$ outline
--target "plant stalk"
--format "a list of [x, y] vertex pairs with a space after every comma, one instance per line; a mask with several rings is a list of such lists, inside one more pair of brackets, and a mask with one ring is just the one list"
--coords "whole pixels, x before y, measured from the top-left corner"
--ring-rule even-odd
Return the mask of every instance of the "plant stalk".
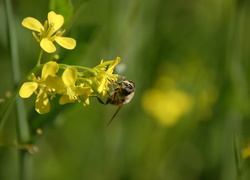
[[[11, 1], [12, 0], [5, 0], [5, 5], [7, 14], [7, 18], [9, 37], [9, 44], [11, 56], [13, 74], [14, 82], [14, 89], [15, 89], [19, 86], [20, 82], [20, 69], [18, 48], [18, 44], [16, 30], [15, 25], [12, 8]], [[30, 134], [29, 129], [26, 112], [24, 102], [20, 97], [17, 97], [16, 100], [17, 122], [17, 128], [18, 140], [20, 144], [24, 144], [30, 141]], [[19, 156], [20, 174], [19, 179], [22, 180], [29, 180], [30, 176], [30, 164], [31, 162], [30, 155], [27, 151], [21, 150], [19, 150]]]

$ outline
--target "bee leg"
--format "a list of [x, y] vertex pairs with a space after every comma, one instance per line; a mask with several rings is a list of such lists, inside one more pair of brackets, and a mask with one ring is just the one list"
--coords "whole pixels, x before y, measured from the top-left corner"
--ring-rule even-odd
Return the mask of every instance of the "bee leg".
[[111, 98], [107, 98], [105, 105], [106, 103], [106, 105], [110, 103], [111, 102]]
[[122, 105], [119, 105], [118, 108], [115, 113], [112, 117], [108, 124], [107, 125], [108, 127], [109, 125], [117, 114], [120, 110], [122, 107]]
[[105, 103], [101, 100], [103, 99], [101, 99], [96, 95], [89, 95], [92, 97], [96, 97], [101, 104], [107, 105], [107, 103]]

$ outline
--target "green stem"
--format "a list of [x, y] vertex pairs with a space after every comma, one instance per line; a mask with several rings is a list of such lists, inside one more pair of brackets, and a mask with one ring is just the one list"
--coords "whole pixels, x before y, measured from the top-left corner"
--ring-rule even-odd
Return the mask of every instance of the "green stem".
[[36, 66], [40, 66], [43, 52], [43, 49], [40, 50], [42, 51], [40, 51], [38, 59], [37, 64]]
[[85, 67], [79, 66], [77, 66], [74, 65], [70, 67], [74, 67], [80, 69], [88, 70], [92, 70], [94, 69]]
[[31, 70], [28, 74], [19, 85], [12, 94], [10, 98], [7, 102], [3, 104], [0, 110], [0, 120], [1, 118], [0, 127], [0, 133], [1, 133], [4, 127], [4, 125], [7, 119], [9, 113], [12, 108], [13, 103], [14, 103], [20, 89], [22, 85], [25, 81], [27, 81], [31, 74], [31, 73], [35, 73], [44, 66], [42, 65], [38, 66], [37, 66]]
[[[18, 86], [20, 82], [19, 56], [18, 51], [18, 47], [16, 30], [14, 20], [12, 9], [11, 1], [9, 0], [5, 0], [6, 11], [7, 15], [7, 20], [9, 33], [9, 37], [12, 66], [13, 71], [14, 85], [15, 90]], [[30, 139], [30, 135], [28, 123], [26, 113], [24, 102], [19, 96], [16, 100], [17, 120], [17, 127], [18, 131], [17, 131], [19, 142], [20, 144], [25, 143], [27, 143]], [[24, 151], [20, 150], [19, 158], [20, 157], [19, 161], [20, 165], [20, 180], [27, 180], [29, 177], [30, 171], [27, 167], [31, 166], [30, 165], [30, 155], [26, 152], [22, 152]], [[15, 99], [16, 95], [12, 96], [12, 101]]]
[[7, 118], [10, 112], [11, 109], [12, 111], [12, 106], [15, 99], [17, 95], [20, 88], [19, 86], [12, 94], [10, 98], [6, 103], [4, 103], [0, 110], [0, 120], [1, 118], [0, 127], [0, 134], [3, 131]]
[[91, 70], [93, 69], [91, 68], [81, 66], [71, 65], [63, 64], [59, 64], [60, 68], [65, 69], [69, 67], [73, 67], [78, 69]]
[[[18, 52], [18, 48], [16, 30], [14, 23], [14, 19], [12, 11], [12, 8], [10, 0], [5, 0], [6, 6], [7, 18], [9, 33], [10, 48], [11, 54], [12, 65], [14, 82], [14, 88], [16, 89], [18, 86], [20, 82], [19, 56]], [[17, 113], [18, 117], [17, 118], [18, 120], [19, 136], [21, 143], [29, 141], [29, 131], [26, 114], [25, 115], [25, 110], [24, 101], [20, 98], [18, 98], [16, 102], [17, 104]]]
[[[12, 65], [14, 81], [14, 86], [15, 90], [17, 88], [19, 83], [20, 83], [20, 79], [19, 58], [17, 41], [16, 30], [15, 32], [16, 29], [14, 25], [14, 16], [13, 18], [12, 8], [10, 0], [5, 0], [6, 6], [7, 18], [9, 33], [10, 48], [11, 54]], [[23, 143], [29, 141], [30, 137], [29, 136], [29, 131], [26, 114], [24, 113], [26, 112], [25, 110], [24, 101], [20, 98], [18, 98], [16, 102], [17, 108], [17, 112], [18, 118], [17, 116], [18, 124], [18, 128], [19, 140]]]

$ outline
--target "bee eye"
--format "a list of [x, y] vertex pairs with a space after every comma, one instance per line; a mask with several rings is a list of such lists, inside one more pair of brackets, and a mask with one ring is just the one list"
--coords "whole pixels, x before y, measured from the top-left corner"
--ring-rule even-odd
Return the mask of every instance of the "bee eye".
[[125, 89], [126, 88], [132, 89], [133, 88], [131, 84], [131, 83], [124, 82]]
[[131, 89], [133, 88], [131, 84], [127, 84], [127, 88], [128, 86], [130, 90]]

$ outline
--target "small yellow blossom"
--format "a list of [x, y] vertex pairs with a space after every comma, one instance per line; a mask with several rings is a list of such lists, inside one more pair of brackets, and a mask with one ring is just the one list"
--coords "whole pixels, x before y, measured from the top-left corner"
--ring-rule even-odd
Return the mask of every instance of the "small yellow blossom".
[[[35, 108], [38, 113], [43, 114], [44, 114], [50, 111], [50, 103], [48, 98], [47, 93], [50, 93], [52, 96], [53, 94], [54, 89], [46, 85], [46, 81], [48, 77], [56, 76], [54, 75], [59, 71], [59, 66], [56, 62], [50, 61], [45, 64], [42, 69], [42, 73], [41, 78], [36, 78], [34, 74], [32, 74], [32, 78], [33, 82], [26, 82], [22, 85], [20, 89], [19, 94], [22, 98], [29, 98], [33, 93], [37, 94], [36, 103]], [[39, 87], [39, 92], [37, 92], [37, 90]]]
[[[63, 16], [52, 11], [51, 10], [48, 14], [48, 20], [45, 21], [44, 26], [36, 19], [32, 17], [28, 17], [23, 20], [22, 23], [23, 26], [31, 30], [33, 30], [33, 35], [40, 45], [43, 50], [49, 53], [52, 53], [56, 51], [56, 46], [52, 43], [55, 41], [61, 46], [67, 49], [74, 49], [76, 45], [76, 41], [72, 38], [68, 37], [62, 37], [62, 36], [65, 31], [66, 30], [61, 31], [59, 30], [62, 26], [64, 22], [64, 18]], [[38, 32], [38, 36], [35, 32], [34, 31]]]
[[[119, 57], [118, 56], [115, 60], [103, 62], [103, 61], [97, 66], [94, 69], [93, 67], [94, 72], [92, 74], [93, 76], [91, 77], [90, 75], [89, 79], [92, 81], [92, 86], [91, 86], [93, 89], [95, 91], [103, 96], [104, 96], [109, 89], [109, 87], [108, 87], [111, 81], [112, 82], [117, 81], [118, 76], [117, 74], [113, 74], [114, 68], [120, 61], [122, 59]], [[85, 76], [87, 73], [91, 74], [90, 72], [86, 72]]]
[[68, 68], [63, 72], [62, 77], [62, 79], [65, 85], [65, 92], [63, 96], [62, 96], [60, 100], [60, 104], [64, 104], [66, 103], [73, 102], [78, 99], [76, 92], [75, 93], [76, 88], [75, 84], [77, 79], [77, 69], [75, 68]]
[[78, 102], [82, 101], [84, 106], [89, 104], [89, 96], [93, 91], [90, 86], [84, 87], [83, 84], [82, 84], [78, 86], [76, 85], [77, 77], [78, 72], [76, 68], [70, 67], [65, 70], [62, 75], [62, 80], [64, 84], [64, 88], [62, 97], [61, 97], [59, 102], [62, 106], [62, 104], [71, 103], [77, 100]]

